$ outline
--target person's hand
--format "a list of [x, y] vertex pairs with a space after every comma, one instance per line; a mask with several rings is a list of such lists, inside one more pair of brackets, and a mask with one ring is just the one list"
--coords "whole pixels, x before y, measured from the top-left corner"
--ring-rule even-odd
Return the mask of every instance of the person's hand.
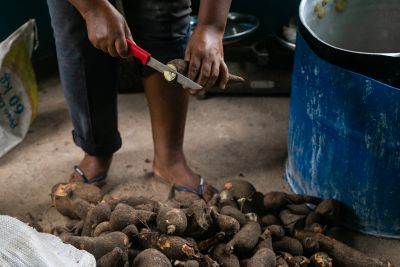
[[185, 60], [189, 62], [188, 77], [192, 80], [204, 87], [201, 91], [188, 88], [191, 94], [196, 94], [203, 95], [208, 89], [214, 85], [219, 77], [218, 87], [223, 90], [225, 87], [229, 76], [228, 69], [224, 61], [223, 46], [222, 41], [223, 33], [212, 26], [206, 25], [199, 25], [195, 28], [185, 53]]
[[129, 56], [128, 47], [125, 38], [133, 39], [126, 21], [122, 15], [108, 2], [103, 2], [95, 5], [82, 15], [86, 22], [88, 37], [93, 46], [109, 54], [114, 57], [121, 57], [125, 58]]

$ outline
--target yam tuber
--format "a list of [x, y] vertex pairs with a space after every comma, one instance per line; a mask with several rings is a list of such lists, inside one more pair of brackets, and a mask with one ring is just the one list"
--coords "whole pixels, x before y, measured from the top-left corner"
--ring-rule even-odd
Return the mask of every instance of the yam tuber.
[[72, 235], [73, 235], [70, 229], [66, 228], [68, 227], [58, 225], [58, 226], [53, 227], [51, 230], [51, 234], [58, 236], [59, 236], [64, 233], [66, 233]]
[[248, 222], [258, 222], [259, 219], [257, 214], [255, 213], [246, 213], [245, 216]]
[[237, 234], [227, 243], [226, 248], [226, 253], [228, 254], [232, 254], [234, 250], [240, 253], [245, 253], [249, 252], [253, 249], [254, 249], [258, 242], [258, 240], [261, 234], [261, 229], [260, 225], [256, 222], [250, 222], [241, 228]]
[[310, 260], [307, 258], [303, 256], [297, 256], [290, 258], [288, 261], [289, 266], [294, 267], [306, 267], [310, 264]]
[[129, 239], [131, 243], [134, 243], [139, 233], [137, 227], [133, 224], [130, 225], [126, 226], [121, 232], [128, 236]]
[[270, 249], [268, 248], [261, 248], [251, 257], [247, 265], [247, 267], [275, 267], [276, 265], [276, 256], [274, 252]]
[[117, 205], [117, 204], [122, 203], [130, 206], [133, 208], [136, 206], [146, 204], [154, 203], [155, 201], [145, 197], [141, 196], [130, 196], [118, 198], [113, 198], [113, 197], [109, 195], [106, 195], [103, 197], [103, 201], [108, 203], [113, 211]]
[[215, 207], [211, 207], [211, 215], [219, 230], [220, 231], [224, 232], [228, 235], [235, 234], [239, 231], [240, 227], [240, 225], [238, 221], [234, 218], [229, 216], [218, 213], [218, 212]]
[[301, 215], [307, 215], [312, 211], [307, 205], [303, 204], [290, 204], [286, 206], [287, 209], [291, 211], [291, 213]]
[[79, 198], [85, 200], [90, 203], [95, 204], [101, 201], [101, 191], [97, 186], [89, 184], [81, 183], [60, 183], [53, 186], [51, 191], [51, 196], [54, 206], [58, 206], [57, 204], [64, 206], [61, 202], [67, 201], [67, 202], [71, 199]]
[[261, 220], [261, 224], [264, 226], [275, 225], [282, 225], [282, 223], [278, 217], [273, 214], [267, 214], [263, 216], [262, 216]]
[[237, 256], [231, 253], [226, 253], [225, 249], [227, 245], [223, 243], [219, 243], [221, 244], [216, 245], [211, 254], [212, 258], [216, 260], [220, 265], [222, 267], [240, 267], [240, 264], [238, 259]]
[[134, 263], [133, 262], [137, 256], [141, 251], [137, 249], [131, 248], [129, 248], [128, 251], [128, 258], [130, 263]]
[[124, 253], [125, 253], [121, 248], [117, 247], [110, 252], [109, 252], [103, 256], [98, 260], [97, 261], [96, 266], [99, 267], [116, 267], [120, 265], [120, 261], [121, 263], [123, 261]]
[[157, 228], [162, 232], [160, 233], [168, 234], [173, 235], [171, 234], [180, 235], [184, 233], [187, 227], [187, 219], [186, 215], [182, 209], [172, 208], [165, 206], [166, 207], [161, 207], [157, 216]]
[[309, 203], [317, 205], [322, 201], [320, 198], [306, 195], [290, 194], [283, 192], [282, 192], [273, 191], [266, 194], [265, 194], [263, 202], [264, 202], [264, 207], [266, 211], [266, 212], [270, 212], [279, 211], [285, 208], [285, 206], [289, 205], [290, 204], [300, 204]]
[[220, 199], [221, 201], [220, 194], [218, 193], [214, 193], [212, 197], [207, 203], [208, 206], [215, 206], [220, 207]]
[[148, 267], [152, 266], [165, 267], [172, 267], [172, 265], [168, 258], [162, 253], [159, 251], [155, 249], [149, 248], [151, 249], [146, 249], [139, 253], [135, 258], [133, 262], [133, 266], [138, 267]]
[[156, 219], [156, 214], [153, 212], [140, 210], [136, 210], [127, 204], [119, 203], [115, 208], [111, 214], [110, 219], [110, 226], [112, 231], [119, 231], [131, 224], [135, 224], [136, 226], [141, 225], [146, 225], [154, 223]]
[[[264, 195], [260, 192], [255, 192], [251, 198], [249, 199], [244, 199], [244, 200], [242, 204], [240, 202], [239, 204], [243, 213], [249, 213], [264, 214], [264, 207], [263, 203]], [[238, 203], [240, 199], [241, 200], [240, 198], [238, 201]]]
[[318, 252], [311, 256], [310, 260], [314, 267], [332, 267], [333, 265], [333, 261], [329, 256], [329, 255], [324, 252]]
[[276, 259], [276, 267], [289, 267], [288, 263], [286, 261], [282, 256], [278, 256]]
[[246, 258], [248, 259], [240, 259], [239, 261], [240, 267], [247, 267], [248, 263], [250, 259]]
[[310, 237], [319, 242], [320, 249], [328, 254], [333, 260], [335, 266], [344, 267], [356, 266], [359, 267], [384, 267], [394, 266], [390, 262], [381, 260], [367, 255], [355, 249], [354, 249], [335, 239], [331, 238], [319, 233], [315, 233], [308, 231], [302, 230], [300, 231], [296, 231], [295, 236], [298, 239], [303, 240], [308, 237]]
[[272, 238], [272, 241], [276, 241], [280, 240], [285, 236], [285, 232], [284, 228], [280, 225], [269, 225], [271, 226], [267, 226], [266, 229], [269, 230]]
[[176, 260], [174, 263], [174, 266], [185, 267], [199, 267], [199, 262], [195, 260], [181, 261]]
[[293, 255], [289, 254], [291, 253], [285, 252], [280, 251], [278, 252], [283, 259], [287, 262], [292, 258], [293, 258]]
[[230, 206], [225, 206], [221, 208], [220, 213], [234, 218], [239, 222], [240, 226], [241, 226], [245, 225], [248, 221], [245, 215], [238, 209], [234, 207]]
[[267, 229], [261, 234], [260, 239], [261, 239], [258, 244], [255, 250], [256, 251], [257, 251], [263, 248], [267, 248], [271, 250], [273, 250], [272, 241], [271, 232]]
[[82, 220], [77, 221], [75, 220], [70, 220], [70, 221], [66, 223], [66, 226], [70, 232], [71, 232], [75, 235], [81, 235], [82, 229], [83, 229], [84, 221]]
[[111, 210], [110, 206], [106, 203], [105, 202], [101, 202], [89, 210], [86, 217], [84, 221], [83, 227], [81, 235], [84, 236], [92, 236], [93, 229], [100, 223], [109, 220], [111, 214]]
[[231, 206], [236, 208], [240, 208], [238, 206], [238, 203], [234, 200], [232, 195], [231, 194], [228, 190], [222, 190], [219, 194], [220, 197], [219, 206], [221, 208], [225, 206]]
[[287, 252], [293, 255], [294, 256], [299, 256], [303, 255], [303, 247], [300, 241], [294, 238], [288, 236], [284, 236], [281, 240], [273, 242], [273, 245], [274, 251]]
[[203, 267], [219, 267], [220, 265], [213, 259], [208, 255], [202, 255], [204, 256], [200, 259], [199, 263], [200, 261], [200, 266]]
[[[186, 61], [182, 59], [175, 59], [170, 61], [169, 61], [167, 65], [178, 72], [186, 76], [187, 75], [189, 63]], [[245, 80], [241, 77], [231, 74], [229, 74], [228, 81], [228, 83], [243, 83]], [[164, 71], [164, 76], [168, 82], [172, 81], [176, 79], [176, 75], [174, 72], [170, 71], [166, 71], [165, 73]], [[220, 79], [219, 77], [216, 82], [216, 84], [218, 84]]]
[[328, 199], [324, 200], [316, 207], [315, 212], [319, 215], [321, 215], [324, 220], [324, 224], [331, 225], [335, 225], [339, 224], [340, 221], [343, 216], [343, 211], [344, 209], [343, 204], [336, 200], [332, 199]]
[[[78, 192], [83, 196], [83, 192], [89, 191], [91, 190], [83, 189], [83, 185], [72, 183], [68, 184], [58, 184], [53, 186], [51, 196], [52, 201], [52, 205], [63, 215], [68, 217], [72, 219], [85, 219], [87, 213], [93, 205], [88, 201], [81, 197]], [[85, 197], [91, 200], [96, 200], [95, 194], [91, 194], [87, 193]], [[100, 190], [95, 186], [93, 186], [97, 188], [92, 190]], [[76, 190], [81, 187], [81, 190]]]
[[193, 237], [204, 237], [204, 235], [209, 229], [212, 224], [211, 210], [208, 206], [204, 200], [200, 199], [192, 202], [190, 206], [187, 211], [188, 222], [188, 226], [186, 230], [186, 235]]
[[314, 211], [311, 211], [307, 216], [305, 220], [305, 227], [307, 228], [311, 226], [312, 224], [317, 223], [321, 224], [325, 224], [325, 222], [323, 216]]
[[124, 251], [128, 249], [129, 244], [129, 240], [127, 236], [120, 232], [113, 232], [96, 237], [87, 237], [71, 236], [62, 241], [72, 245], [79, 249], [85, 250], [94, 255], [95, 259], [99, 259], [106, 254], [112, 251], [115, 247], [119, 247]]
[[201, 252], [205, 252], [209, 250], [210, 248], [219, 243], [224, 239], [226, 235], [225, 232], [218, 232], [213, 236], [207, 239], [200, 241], [198, 244], [199, 249]]
[[85, 200], [93, 204], [98, 204], [102, 199], [101, 189], [97, 186], [93, 184], [79, 183], [69, 183], [74, 194], [77, 198], [80, 198]]
[[108, 220], [97, 225], [94, 230], [92, 236], [95, 237], [99, 236], [104, 233], [106, 232], [110, 232], [111, 230], [110, 224]]
[[292, 213], [289, 209], [284, 209], [279, 213], [279, 217], [288, 233], [293, 234], [295, 230], [299, 229], [303, 229], [305, 224], [305, 220], [306, 216], [304, 215], [300, 215]]
[[236, 200], [244, 198], [245, 199], [251, 199], [251, 197], [255, 194], [256, 190], [254, 186], [250, 183], [248, 181], [237, 179], [233, 180], [230, 180], [225, 182], [221, 191], [223, 190], [227, 190], [232, 197]]
[[146, 203], [133, 206], [134, 209], [139, 210], [144, 210], [153, 212], [157, 213], [159, 212], [160, 204], [154, 201], [155, 202]]
[[188, 241], [180, 237], [176, 236], [167, 235], [156, 232], [152, 232], [146, 229], [142, 229], [138, 236], [140, 246], [144, 249], [151, 248], [157, 249], [167, 256], [169, 259], [180, 260], [188, 260], [193, 259], [198, 257], [198, 253], [193, 245]]
[[319, 250], [319, 242], [314, 239], [310, 237], [306, 237], [302, 242], [303, 243], [304, 255], [309, 256], [310, 256], [318, 252]]

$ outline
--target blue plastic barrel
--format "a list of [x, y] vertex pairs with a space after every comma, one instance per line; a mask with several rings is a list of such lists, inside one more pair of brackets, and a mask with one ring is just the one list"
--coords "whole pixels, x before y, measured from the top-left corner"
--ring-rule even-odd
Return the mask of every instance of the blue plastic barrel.
[[299, 193], [337, 199], [345, 203], [348, 208], [344, 220], [345, 225], [358, 231], [378, 236], [400, 238], [400, 55], [400, 15], [400, 0], [361, 0], [343, 1], [343, 6], [335, 6], [339, 1], [328, 1], [328, 5], [323, 5], [322, 1], [302, 0], [300, 7], [300, 20], [297, 38], [290, 110], [288, 145], [288, 160], [286, 166], [286, 181], [292, 191]]

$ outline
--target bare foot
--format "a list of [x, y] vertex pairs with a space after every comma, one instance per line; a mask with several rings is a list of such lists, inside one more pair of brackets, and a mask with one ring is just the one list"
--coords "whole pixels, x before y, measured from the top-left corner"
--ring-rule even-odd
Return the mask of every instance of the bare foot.
[[[192, 188], [197, 191], [200, 183], [200, 176], [196, 174], [189, 168], [184, 159], [172, 164], [162, 164], [158, 161], [154, 159], [153, 166], [153, 170], [155, 175], [160, 177], [168, 182], [177, 186], [184, 186]], [[175, 195], [178, 199], [181, 198], [187, 200], [195, 200], [201, 198], [196, 194], [189, 192], [175, 190]], [[217, 190], [209, 184], [205, 182], [203, 197], [207, 203], [217, 191]]]
[[[111, 164], [113, 155], [98, 157], [100, 156], [92, 156], [86, 153], [85, 153], [84, 157], [81, 161], [79, 165], [79, 167], [83, 172], [85, 174], [89, 181], [95, 177], [101, 175], [105, 175], [107, 174]], [[71, 174], [70, 178], [70, 182], [81, 182], [83, 181], [81, 176], [75, 171]], [[102, 183], [96, 184], [98, 183], [94, 183], [94, 184], [99, 186], [103, 185]]]

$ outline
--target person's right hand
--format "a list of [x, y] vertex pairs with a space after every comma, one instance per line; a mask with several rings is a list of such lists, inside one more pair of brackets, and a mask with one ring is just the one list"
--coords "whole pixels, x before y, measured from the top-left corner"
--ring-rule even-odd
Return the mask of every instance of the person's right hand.
[[126, 42], [126, 38], [132, 39], [132, 37], [129, 28], [125, 19], [107, 0], [94, 6], [82, 15], [86, 22], [88, 37], [93, 46], [109, 54], [114, 57], [121, 57], [125, 58], [129, 56], [128, 47]]

